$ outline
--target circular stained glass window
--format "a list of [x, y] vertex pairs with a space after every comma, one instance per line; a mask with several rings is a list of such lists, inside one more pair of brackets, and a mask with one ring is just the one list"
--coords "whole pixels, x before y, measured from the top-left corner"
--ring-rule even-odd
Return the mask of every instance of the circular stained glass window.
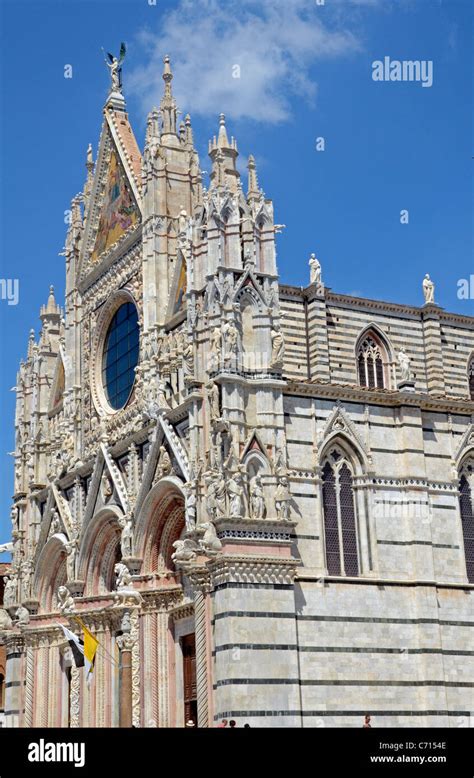
[[139, 350], [139, 331], [137, 310], [133, 304], [128, 302], [120, 306], [110, 323], [105, 342], [102, 367], [102, 380], [108, 401], [113, 409], [117, 410], [125, 406], [132, 390], [135, 378], [135, 368], [138, 364]]

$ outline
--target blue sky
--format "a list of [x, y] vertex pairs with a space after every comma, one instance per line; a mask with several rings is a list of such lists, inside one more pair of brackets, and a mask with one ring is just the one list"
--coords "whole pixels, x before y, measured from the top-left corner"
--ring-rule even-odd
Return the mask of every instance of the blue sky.
[[[427, 271], [435, 281], [437, 301], [447, 309], [473, 315], [474, 303], [457, 299], [457, 281], [474, 273], [472, 245], [472, 0], [324, 0], [228, 0], [102, 0], [55, 2], [1, 1], [0, 77], [1, 122], [0, 133], [0, 278], [19, 278], [20, 304], [12, 307], [0, 299], [0, 485], [0, 542], [9, 536], [9, 508], [13, 485], [12, 460], [15, 380], [18, 361], [25, 354], [29, 328], [38, 328], [39, 306], [46, 301], [50, 282], [61, 300], [64, 290], [64, 265], [60, 253], [65, 237], [64, 211], [84, 183], [86, 144], [97, 147], [108, 80], [100, 47], [117, 53], [122, 39], [128, 46], [123, 78], [129, 113], [140, 147], [143, 143], [146, 114], [161, 97], [161, 57], [168, 52], [174, 69], [174, 89], [183, 115], [189, 110], [203, 170], [208, 170], [207, 139], [217, 132], [219, 112], [226, 112], [228, 130], [237, 138], [243, 167], [249, 152], [256, 157], [260, 184], [274, 202], [276, 221], [287, 226], [278, 239], [278, 264], [282, 281], [300, 285], [308, 283], [308, 255], [314, 250], [322, 263], [324, 283], [339, 292], [422, 305], [421, 279]], [[434, 81], [429, 89], [419, 83], [373, 82], [372, 62], [387, 56], [394, 60], [432, 60]], [[400, 224], [400, 211], [409, 210], [409, 224]], [[325, 138], [325, 151], [316, 151], [316, 138]], [[73, 78], [64, 78], [65, 65], [72, 65]], [[235, 64], [240, 67], [240, 78], [232, 78]]]

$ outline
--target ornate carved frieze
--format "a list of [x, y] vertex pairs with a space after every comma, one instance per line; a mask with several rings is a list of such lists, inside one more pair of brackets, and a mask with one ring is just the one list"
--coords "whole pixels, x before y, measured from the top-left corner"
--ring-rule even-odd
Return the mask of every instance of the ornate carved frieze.
[[208, 568], [213, 587], [226, 583], [233, 582], [246, 583], [289, 584], [293, 583], [297, 568], [300, 563], [295, 559], [287, 559], [252, 556], [248, 557], [238, 556], [234, 557], [222, 556], [208, 563]]

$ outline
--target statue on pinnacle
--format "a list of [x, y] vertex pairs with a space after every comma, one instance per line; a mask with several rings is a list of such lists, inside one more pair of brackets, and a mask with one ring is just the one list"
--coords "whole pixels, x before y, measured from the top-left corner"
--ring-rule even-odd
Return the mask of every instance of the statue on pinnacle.
[[110, 71], [111, 81], [111, 92], [117, 92], [121, 93], [122, 89], [122, 80], [121, 76], [122, 72], [122, 64], [125, 58], [126, 52], [126, 45], [122, 41], [120, 49], [119, 57], [116, 57], [107, 51], [107, 55], [109, 62], [105, 56], [104, 57], [105, 62]]

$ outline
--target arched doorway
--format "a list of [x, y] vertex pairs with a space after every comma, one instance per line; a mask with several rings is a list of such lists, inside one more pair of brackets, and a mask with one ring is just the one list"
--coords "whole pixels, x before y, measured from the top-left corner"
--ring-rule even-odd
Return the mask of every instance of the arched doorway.
[[[172, 559], [175, 541], [183, 537], [185, 530], [185, 499], [181, 482], [172, 476], [160, 480], [150, 492], [145, 501], [137, 520], [136, 535], [136, 546], [143, 560], [142, 574], [152, 576], [162, 612], [149, 609], [142, 615], [142, 632], [145, 637], [143, 677], [150, 678], [152, 688], [144, 695], [143, 708], [143, 724], [148, 727], [150, 722], [156, 722], [158, 726], [182, 726], [191, 718], [197, 726], [196, 657], [194, 626], [194, 616], [189, 605], [181, 615], [171, 607], [177, 599], [176, 589], [181, 583], [181, 576]], [[170, 606], [167, 611], [168, 595]]]

